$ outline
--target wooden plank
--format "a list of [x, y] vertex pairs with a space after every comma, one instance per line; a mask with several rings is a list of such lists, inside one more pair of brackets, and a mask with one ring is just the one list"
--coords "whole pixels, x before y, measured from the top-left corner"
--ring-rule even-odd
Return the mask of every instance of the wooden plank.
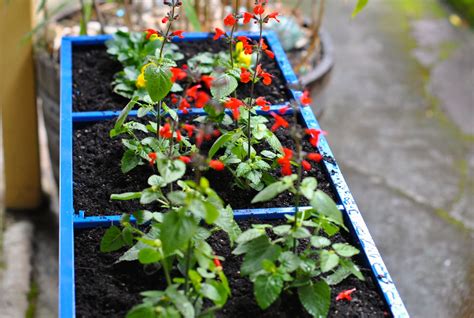
[[25, 42], [21, 41], [25, 34], [32, 29], [33, 8], [31, 0], [12, 0], [8, 1], [0, 1], [0, 28], [1, 32], [0, 53], [0, 71], [2, 75], [0, 79], [0, 106], [2, 110], [3, 142], [4, 149], [5, 207], [13, 209], [31, 209], [37, 207], [41, 202], [42, 197], [40, 175], [37, 114], [33, 57], [31, 41]]

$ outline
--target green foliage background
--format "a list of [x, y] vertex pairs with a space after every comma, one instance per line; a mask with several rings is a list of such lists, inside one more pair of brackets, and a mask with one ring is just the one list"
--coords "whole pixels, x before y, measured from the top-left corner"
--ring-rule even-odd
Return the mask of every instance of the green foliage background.
[[474, 27], [474, 0], [444, 0], [449, 4], [462, 16], [466, 19], [467, 19], [471, 26], [472, 27]]

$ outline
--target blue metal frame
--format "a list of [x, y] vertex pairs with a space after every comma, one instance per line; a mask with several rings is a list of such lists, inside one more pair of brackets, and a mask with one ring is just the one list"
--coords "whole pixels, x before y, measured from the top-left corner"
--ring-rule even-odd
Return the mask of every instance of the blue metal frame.
[[[82, 211], [75, 215], [73, 207], [73, 190], [72, 157], [73, 123], [110, 119], [116, 117], [120, 111], [83, 112], [72, 112], [72, 45], [100, 45], [111, 36], [95, 36], [93, 37], [67, 37], [63, 38], [61, 50], [61, 149], [60, 172], [60, 222], [59, 316], [64, 318], [75, 317], [74, 270], [74, 229], [104, 226], [119, 222], [120, 216], [114, 216], [86, 217]], [[373, 277], [377, 283], [394, 317], [409, 317], [405, 307], [393, 283], [350, 191], [335, 160], [329, 162], [325, 160], [324, 164], [338, 195], [340, 204], [339, 208], [343, 213], [351, 233], [356, 237], [362, 248], [362, 253], [372, 270]], [[269, 45], [275, 54], [277, 61], [288, 84], [296, 84], [298, 81], [275, 33], [266, 31], [264, 35]], [[291, 214], [295, 209], [289, 208], [254, 209], [238, 210], [234, 211], [236, 219], [247, 218], [251, 216], [264, 219], [279, 218], [286, 214]], [[301, 111], [302, 119], [308, 128], [320, 128], [311, 108], [305, 106]], [[334, 158], [325, 137], [321, 136], [318, 148], [321, 154]], [[185, 33], [185, 39], [178, 41], [193, 41], [209, 38], [209, 33]], [[292, 97], [298, 101], [302, 92], [291, 89]], [[193, 109], [190, 114], [203, 114], [202, 109]], [[239, 34], [255, 38], [252, 34], [243, 32]], [[276, 110], [284, 105], [273, 105], [272, 109]], [[131, 115], [137, 115], [133, 111]]]

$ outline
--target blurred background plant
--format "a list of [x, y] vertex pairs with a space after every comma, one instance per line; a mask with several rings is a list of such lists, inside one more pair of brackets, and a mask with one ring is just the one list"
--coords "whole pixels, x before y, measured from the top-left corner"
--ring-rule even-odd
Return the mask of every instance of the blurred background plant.
[[463, 17], [464, 17], [471, 26], [471, 27], [474, 26], [474, 0], [445, 0], [447, 3]]

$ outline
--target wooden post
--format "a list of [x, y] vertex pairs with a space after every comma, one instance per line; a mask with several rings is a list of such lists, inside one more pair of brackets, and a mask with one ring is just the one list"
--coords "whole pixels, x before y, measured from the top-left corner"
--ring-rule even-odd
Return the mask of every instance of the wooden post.
[[6, 1], [0, 0], [0, 28], [1, 32], [0, 55], [0, 104], [2, 112], [3, 144], [4, 148], [5, 206], [12, 209], [31, 209], [36, 207], [41, 203], [42, 195], [40, 179], [38, 132], [33, 55], [31, 41], [22, 43], [22, 39], [32, 28], [33, 9], [31, 0], [12, 0]]

